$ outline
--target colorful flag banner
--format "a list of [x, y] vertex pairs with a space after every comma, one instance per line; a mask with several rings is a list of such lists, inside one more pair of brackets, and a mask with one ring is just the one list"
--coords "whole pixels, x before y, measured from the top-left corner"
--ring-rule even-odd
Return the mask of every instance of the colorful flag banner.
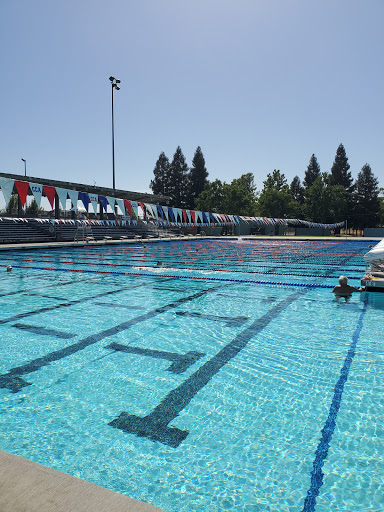
[[29, 183], [24, 181], [15, 180], [14, 184], [17, 190], [22, 207], [25, 205], [28, 193], [29, 187]]
[[30, 181], [29, 185], [30, 189], [39, 208], [40, 208], [42, 194], [43, 192], [43, 187], [41, 184], [31, 183]]
[[7, 207], [10, 200], [13, 191], [14, 185], [14, 181], [15, 180], [2, 177], [0, 177], [0, 185], [2, 190], [6, 205]]
[[55, 187], [46, 185], [43, 185], [43, 190], [50, 204], [52, 209], [54, 209], [54, 203], [56, 191]]
[[121, 211], [123, 216], [125, 216], [126, 215], [124, 203], [123, 199], [117, 199], [116, 197], [116, 202], [118, 206]]
[[99, 197], [98, 195], [93, 193], [89, 193], [88, 195], [94, 211], [95, 215], [97, 215], [98, 211], [98, 203]]
[[82, 202], [86, 211], [88, 212], [89, 203], [90, 201], [88, 193], [84, 192], [79, 192], [79, 198]]
[[73, 211], [77, 211], [78, 207], [78, 202], [79, 192], [75, 190], [68, 189], [67, 192], [71, 202], [72, 206], [72, 208], [75, 210]]

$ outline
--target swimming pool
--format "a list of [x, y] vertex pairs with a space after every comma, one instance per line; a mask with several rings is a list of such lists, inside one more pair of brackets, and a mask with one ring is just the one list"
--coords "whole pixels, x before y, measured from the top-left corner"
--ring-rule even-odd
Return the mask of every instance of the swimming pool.
[[0, 448], [149, 503], [170, 512], [199, 511], [384, 511], [383, 484], [383, 339], [384, 297], [379, 294], [355, 294], [348, 303], [335, 301], [330, 292], [342, 273], [357, 287], [364, 270], [362, 257], [368, 250], [369, 241], [221, 241], [203, 240], [147, 244], [93, 246], [1, 252], [1, 264], [13, 266], [13, 272], [1, 272], [2, 305], [0, 319], [2, 346], [0, 392], [2, 398]]

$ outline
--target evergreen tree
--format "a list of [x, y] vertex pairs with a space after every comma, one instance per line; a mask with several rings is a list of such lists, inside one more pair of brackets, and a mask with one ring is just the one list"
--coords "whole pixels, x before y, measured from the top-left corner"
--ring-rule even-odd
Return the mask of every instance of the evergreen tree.
[[353, 224], [355, 228], [376, 227], [379, 221], [380, 215], [380, 209], [379, 192], [378, 179], [373, 174], [371, 168], [368, 164], [365, 164], [358, 175], [356, 183], [356, 190], [354, 196], [354, 214]]
[[316, 156], [312, 153], [309, 164], [305, 173], [303, 184], [306, 190], [307, 190], [313, 185], [315, 181], [320, 175], [320, 167], [317, 160]]
[[167, 186], [167, 195], [171, 197], [171, 205], [177, 207], [183, 208], [188, 206], [188, 175], [189, 169], [180, 146], [178, 146], [169, 167]]
[[154, 175], [154, 179], [150, 183], [150, 187], [153, 193], [166, 196], [168, 195], [168, 180], [169, 168], [170, 164], [168, 159], [164, 152], [162, 152], [159, 157], [156, 163], [153, 171]]
[[290, 190], [294, 200], [298, 202], [301, 206], [304, 202], [304, 188], [301, 184], [300, 178], [297, 176], [295, 176], [291, 183], [290, 188]]
[[349, 171], [350, 167], [343, 144], [340, 144], [337, 150], [334, 162], [331, 169], [331, 177], [333, 185], [340, 185], [344, 187], [349, 197], [352, 193], [354, 188], [352, 175]]
[[314, 222], [327, 223], [334, 223], [339, 222], [345, 219], [345, 213], [347, 206], [347, 194], [344, 187], [340, 185], [332, 185], [331, 175], [324, 172], [316, 179], [312, 186], [308, 189], [304, 207], [307, 219]]
[[284, 174], [280, 172], [280, 170], [275, 169], [272, 174], [270, 172], [267, 176], [267, 179], [263, 182], [264, 186], [264, 190], [270, 189], [274, 189], [278, 191], [285, 190], [289, 189], [287, 181]]
[[205, 160], [200, 146], [198, 146], [195, 152], [192, 162], [192, 166], [189, 173], [188, 200], [188, 204], [189, 208], [195, 208], [195, 203], [198, 197], [204, 189], [208, 182], [207, 178], [208, 174], [207, 170], [205, 166]]

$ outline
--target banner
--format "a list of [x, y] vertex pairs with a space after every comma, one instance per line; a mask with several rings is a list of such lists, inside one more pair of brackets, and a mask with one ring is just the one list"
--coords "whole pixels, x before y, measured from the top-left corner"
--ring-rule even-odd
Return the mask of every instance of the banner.
[[30, 189], [39, 208], [40, 208], [41, 203], [41, 199], [43, 191], [43, 187], [41, 184], [31, 183], [30, 181], [29, 185]]
[[99, 197], [98, 195], [93, 193], [89, 193], [88, 196], [93, 208], [95, 215], [97, 215], [98, 211], [98, 201]]
[[83, 203], [85, 210], [88, 212], [89, 203], [90, 201], [88, 193], [84, 192], [79, 192], [78, 198], [79, 196], [79, 198]]
[[67, 190], [62, 188], [56, 187], [56, 192], [57, 194], [63, 210], [66, 210], [66, 203], [68, 191]]
[[14, 184], [17, 190], [22, 207], [25, 205], [28, 193], [29, 187], [29, 183], [27, 182], [15, 180]]
[[0, 177], [0, 185], [2, 190], [6, 205], [7, 207], [10, 200], [13, 191], [14, 185], [14, 181], [15, 180], [6, 178]]
[[124, 203], [123, 199], [117, 199], [116, 197], [116, 202], [121, 211], [123, 216], [125, 216], [126, 215]]
[[46, 185], [43, 185], [43, 190], [51, 206], [52, 210], [54, 209], [54, 203], [56, 191], [55, 187]]
[[75, 211], [77, 211], [77, 206], [79, 193], [75, 190], [69, 190], [68, 188], [67, 192], [71, 201], [72, 206]]

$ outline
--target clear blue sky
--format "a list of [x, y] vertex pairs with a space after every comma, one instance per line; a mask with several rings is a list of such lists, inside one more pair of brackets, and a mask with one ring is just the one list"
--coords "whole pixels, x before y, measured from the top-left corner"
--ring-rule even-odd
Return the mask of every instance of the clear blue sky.
[[197, 145], [203, 149], [210, 180], [219, 179], [228, 182], [246, 172], [253, 172], [258, 190], [262, 189], [267, 173], [279, 168], [290, 182], [296, 174], [302, 179], [312, 154], [316, 155], [322, 171], [329, 171], [339, 144], [344, 143], [354, 179], [366, 162], [384, 188], [383, 99], [384, 0], [135, 0], [99, 1], [2, 0], [0, 8], [1, 88], [0, 145], [0, 171], [23, 174], [26, 158], [28, 175], [112, 187], [111, 93], [110, 74], [122, 80], [121, 90], [115, 93], [115, 134], [116, 188], [148, 192], [156, 160], [163, 150], [171, 160], [176, 148], [180, 144], [189, 165]]

